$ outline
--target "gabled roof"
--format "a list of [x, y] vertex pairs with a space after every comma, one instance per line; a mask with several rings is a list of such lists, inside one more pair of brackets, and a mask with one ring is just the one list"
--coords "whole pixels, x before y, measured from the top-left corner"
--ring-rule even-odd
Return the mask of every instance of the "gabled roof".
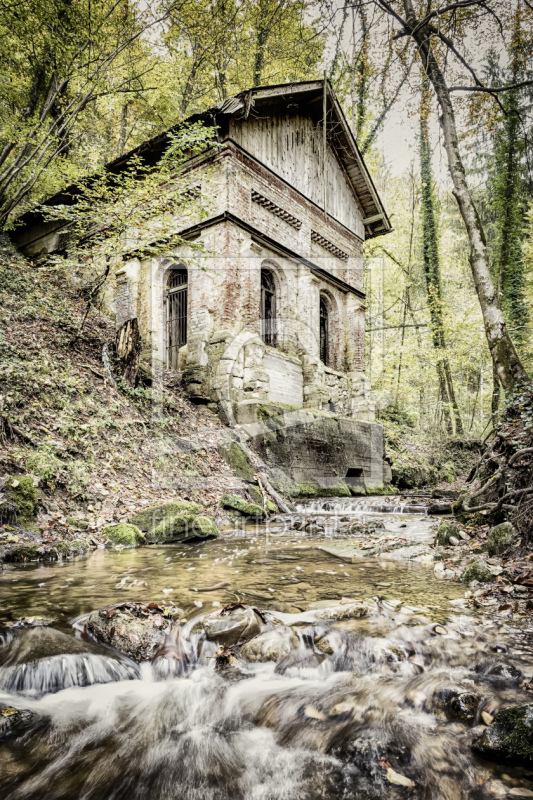
[[[221, 139], [227, 134], [229, 119], [246, 119], [250, 116], [283, 110], [311, 111], [316, 118], [321, 120], [323, 115], [324, 81], [303, 82], [254, 87], [243, 91], [235, 96], [221, 101], [205, 111], [193, 115], [185, 121], [191, 122], [204, 121], [219, 127]], [[345, 169], [363, 211], [366, 238], [388, 233], [392, 227], [334, 91], [330, 83], [326, 80], [327, 124], [328, 143], [333, 147]], [[118, 171], [134, 153], [155, 161], [167, 145], [168, 133], [179, 129], [179, 123], [169, 130], [157, 135], [107, 165], [109, 171]]]
[[[251, 116], [294, 110], [311, 113], [318, 121], [323, 117], [324, 91], [327, 108], [327, 139], [345, 169], [348, 178], [361, 205], [366, 239], [388, 233], [392, 227], [333, 89], [328, 81], [311, 81], [254, 87], [243, 91], [233, 97], [223, 100], [204, 111], [195, 114], [141, 144], [107, 164], [105, 168], [108, 172], [119, 173], [133, 155], [141, 156], [146, 163], [156, 163], [168, 145], [169, 135], [177, 130], [185, 122], [203, 121], [219, 128], [219, 138], [223, 139], [228, 133], [230, 119], [244, 120]], [[44, 205], [70, 204], [78, 191], [75, 184], [46, 200]], [[22, 217], [23, 222], [34, 218], [35, 212], [29, 212]]]

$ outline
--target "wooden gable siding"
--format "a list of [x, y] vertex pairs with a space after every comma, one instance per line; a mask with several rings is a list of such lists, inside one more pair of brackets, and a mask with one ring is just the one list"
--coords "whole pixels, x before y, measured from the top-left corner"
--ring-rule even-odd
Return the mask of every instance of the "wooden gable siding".
[[[228, 134], [235, 142], [320, 207], [324, 208], [323, 169], [322, 160], [323, 144], [321, 123], [315, 124], [310, 117], [297, 114], [255, 118], [251, 117], [246, 121], [231, 119]], [[364, 239], [364, 229], [361, 213], [356, 199], [343, 170], [332, 148], [328, 144], [326, 166], [326, 212], [362, 239]]]

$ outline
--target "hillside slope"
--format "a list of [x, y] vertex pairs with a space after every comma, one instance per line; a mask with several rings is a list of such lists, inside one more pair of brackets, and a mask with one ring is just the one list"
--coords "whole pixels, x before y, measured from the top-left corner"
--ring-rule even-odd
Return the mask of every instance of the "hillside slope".
[[208, 513], [214, 513], [223, 494], [231, 492], [245, 495], [246, 484], [239, 480], [218, 453], [219, 444], [231, 437], [231, 433], [208, 408], [191, 404], [181, 393], [175, 373], [163, 372], [157, 390], [151, 385], [150, 372], [144, 371], [145, 383], [134, 390], [120, 380], [114, 385], [101, 359], [104, 345], [112, 346], [115, 336], [114, 322], [97, 310], [91, 311], [80, 334], [79, 329], [87, 305], [78, 292], [70, 286], [61, 270], [36, 266], [20, 255], [6, 238], [0, 239], [0, 473], [3, 477], [30, 473], [38, 484], [39, 500], [36, 535], [46, 542], [51, 536], [74, 536], [75, 525], [65, 523], [67, 518], [85, 521], [94, 535], [110, 522], [123, 521], [140, 509], [178, 498], [202, 503]]

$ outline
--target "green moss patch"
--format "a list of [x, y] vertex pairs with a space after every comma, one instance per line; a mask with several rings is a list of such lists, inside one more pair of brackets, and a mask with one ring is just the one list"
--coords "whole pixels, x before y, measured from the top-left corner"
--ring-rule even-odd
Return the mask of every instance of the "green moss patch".
[[212, 538], [216, 538], [219, 532], [214, 518], [204, 515], [198, 515], [181, 513], [173, 517], [168, 517], [161, 522], [155, 529], [148, 534], [148, 541], [151, 543], [158, 543], [183, 542], [197, 539]]
[[465, 568], [459, 579], [463, 583], [469, 583], [472, 581], [476, 580], [480, 582], [490, 582], [494, 581], [494, 576], [485, 562], [477, 560], [473, 562]]
[[399, 489], [397, 487], [390, 484], [382, 484], [384, 485], [368, 487], [367, 494], [372, 495], [384, 496], [387, 495], [396, 495], [399, 493]]
[[[248, 491], [252, 499], [253, 503], [259, 505], [263, 508], [263, 501], [264, 499], [260, 489], [257, 487], [252, 485], [248, 487]], [[277, 513], [277, 507], [271, 500], [267, 498], [265, 505], [266, 509], [271, 513]]]
[[459, 528], [455, 523], [444, 520], [439, 527], [434, 542], [434, 546], [446, 546], [450, 545], [450, 537], [459, 538]]
[[219, 447], [219, 453], [229, 465], [237, 476], [242, 479], [250, 482], [254, 480], [255, 474], [255, 469], [249, 456], [244, 449], [237, 441], [222, 443]]
[[235, 510], [239, 512], [244, 516], [250, 517], [261, 518], [266, 516], [261, 505], [250, 503], [239, 497], [231, 495], [224, 495], [220, 502], [220, 506], [223, 508]]
[[493, 722], [484, 732], [480, 740], [475, 743], [474, 748], [487, 757], [524, 763], [533, 764], [533, 704], [506, 708], [498, 712]]
[[108, 526], [103, 529], [102, 534], [108, 541], [109, 546], [135, 547], [145, 541], [145, 536], [137, 526], [127, 523], [119, 523], [121, 524]]
[[501, 555], [503, 553], [512, 545], [515, 540], [517, 535], [513, 525], [509, 522], [505, 522], [494, 527], [489, 531], [487, 541], [486, 548], [489, 556]]
[[18, 516], [22, 519], [31, 519], [35, 514], [37, 503], [37, 495], [32, 476], [22, 476], [8, 479], [5, 487], [8, 501], [15, 506]]
[[175, 501], [165, 504], [149, 508], [136, 514], [129, 519], [129, 523], [138, 527], [144, 534], [153, 531], [165, 520], [181, 514], [199, 515], [202, 511], [201, 507], [195, 503], [183, 501]]

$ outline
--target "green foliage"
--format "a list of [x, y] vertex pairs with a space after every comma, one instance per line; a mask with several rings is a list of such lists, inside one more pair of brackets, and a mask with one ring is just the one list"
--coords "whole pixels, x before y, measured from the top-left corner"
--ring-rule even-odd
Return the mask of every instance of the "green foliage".
[[16, 506], [18, 514], [22, 519], [31, 519], [35, 514], [37, 503], [37, 493], [31, 476], [18, 476], [7, 480], [6, 485], [8, 496], [8, 500]]

